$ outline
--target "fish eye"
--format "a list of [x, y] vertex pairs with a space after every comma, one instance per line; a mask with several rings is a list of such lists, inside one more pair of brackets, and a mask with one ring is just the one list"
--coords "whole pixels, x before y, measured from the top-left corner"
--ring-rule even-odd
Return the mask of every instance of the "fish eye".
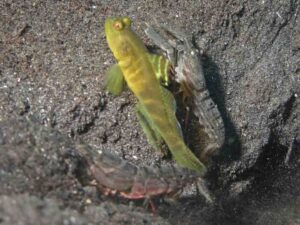
[[114, 29], [118, 30], [118, 31], [123, 29], [124, 28], [124, 24], [122, 23], [123, 22], [118, 20], [114, 22], [113, 25]]
[[128, 17], [124, 17], [122, 21], [123, 21], [123, 22], [126, 26], [130, 26], [132, 22], [132, 20]]

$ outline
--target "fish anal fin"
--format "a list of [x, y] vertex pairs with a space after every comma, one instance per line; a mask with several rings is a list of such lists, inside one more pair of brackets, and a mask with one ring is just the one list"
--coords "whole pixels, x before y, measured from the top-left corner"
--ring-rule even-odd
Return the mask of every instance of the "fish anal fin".
[[149, 144], [164, 155], [168, 154], [162, 148], [163, 139], [155, 127], [154, 123], [151, 120], [147, 112], [144, 107], [141, 103], [138, 103], [136, 107], [136, 112], [138, 120], [148, 140]]
[[175, 125], [173, 128], [178, 131], [178, 135], [179, 133], [181, 137], [183, 137], [182, 130], [180, 125], [176, 117], [176, 101], [173, 95], [170, 91], [163, 87], [161, 87], [161, 90], [162, 96], [166, 111], [168, 115], [168, 119], [170, 120], [170, 124]]

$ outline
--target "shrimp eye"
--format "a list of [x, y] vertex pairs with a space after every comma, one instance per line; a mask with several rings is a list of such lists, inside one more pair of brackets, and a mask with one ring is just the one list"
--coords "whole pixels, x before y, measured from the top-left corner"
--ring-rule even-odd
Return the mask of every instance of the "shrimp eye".
[[132, 22], [132, 20], [128, 17], [124, 17], [122, 21], [123, 21], [123, 22], [126, 26], [130, 26]]
[[124, 27], [124, 23], [123, 25], [122, 21], [118, 21], [120, 20], [116, 21], [113, 23], [113, 27], [117, 30], [122, 30]]

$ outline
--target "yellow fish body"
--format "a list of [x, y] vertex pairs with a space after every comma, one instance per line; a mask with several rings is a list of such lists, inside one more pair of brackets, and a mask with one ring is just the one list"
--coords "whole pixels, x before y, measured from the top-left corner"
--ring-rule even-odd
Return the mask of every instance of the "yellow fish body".
[[108, 72], [106, 84], [108, 89], [115, 95], [120, 94], [126, 82], [137, 98], [139, 102], [137, 106], [137, 116], [151, 144], [157, 147], [159, 142], [164, 140], [168, 146], [175, 160], [180, 166], [192, 169], [202, 174], [206, 172], [206, 168], [184, 143], [181, 132], [175, 113], [175, 101], [173, 95], [161, 85], [161, 79], [164, 83], [168, 83], [168, 70], [170, 66], [169, 61], [163, 57], [149, 53], [142, 41], [131, 28], [131, 20], [127, 17], [111, 17], [106, 20], [105, 25], [105, 31], [108, 44], [118, 62], [118, 64], [111, 67]]

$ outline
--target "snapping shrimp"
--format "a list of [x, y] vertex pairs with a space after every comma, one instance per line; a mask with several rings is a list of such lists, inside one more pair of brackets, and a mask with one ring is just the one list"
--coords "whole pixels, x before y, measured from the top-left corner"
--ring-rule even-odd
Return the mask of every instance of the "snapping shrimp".
[[193, 45], [192, 38], [176, 27], [158, 23], [155, 27], [146, 23], [145, 33], [157, 46], [165, 52], [175, 71], [175, 81], [181, 84], [185, 95], [192, 98], [192, 100], [195, 106], [193, 112], [198, 119], [200, 125], [204, 126], [204, 132], [208, 135], [210, 142], [203, 151], [203, 155], [211, 155], [222, 147], [225, 139], [225, 134], [224, 123], [217, 105], [213, 101], [207, 88], [201, 62], [199, 50]]
[[89, 165], [89, 168], [92, 176], [95, 180], [96, 184], [100, 191], [106, 195], [118, 195], [127, 199], [144, 199], [149, 200], [153, 210], [154, 208], [150, 200], [156, 197], [166, 196], [172, 198], [180, 194], [184, 187], [192, 183], [196, 183], [199, 191], [205, 197], [208, 202], [213, 202], [209, 192], [206, 187], [204, 182], [197, 172], [189, 169], [171, 165], [157, 166], [153, 167], [147, 166], [136, 166], [110, 153], [102, 151], [98, 151], [98, 155], [93, 159]]

